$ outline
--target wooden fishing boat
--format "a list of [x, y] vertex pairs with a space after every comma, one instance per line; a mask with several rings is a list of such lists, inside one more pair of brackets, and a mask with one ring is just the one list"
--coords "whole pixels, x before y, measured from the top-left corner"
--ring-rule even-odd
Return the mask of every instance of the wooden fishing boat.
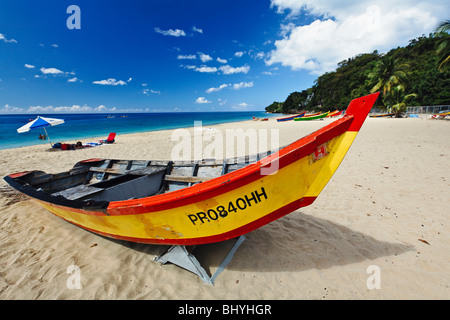
[[315, 116], [321, 114], [321, 112], [318, 112], [310, 114], [305, 114], [304, 117], [308, 117]]
[[329, 112], [325, 112], [327, 113], [324, 113], [312, 116], [297, 118], [294, 119], [294, 121], [306, 121], [313, 120], [322, 119], [328, 116]]
[[394, 113], [385, 113], [387, 114], [382, 114], [370, 115], [371, 118], [389, 117], [391, 117], [395, 115]]
[[450, 116], [450, 112], [449, 111], [445, 111], [447, 112], [444, 112], [436, 114], [430, 116], [431, 119], [437, 119], [441, 118], [443, 119], [448, 116]]
[[270, 119], [266, 118], [253, 117], [255, 116], [252, 117], [254, 121], [267, 121]]
[[299, 208], [312, 204], [339, 166], [379, 95], [376, 93], [351, 101], [345, 116], [269, 155], [222, 160], [206, 160], [195, 162], [171, 161], [139, 161], [92, 159], [79, 162], [69, 171], [51, 175], [41, 171], [28, 171], [8, 175], [4, 178], [13, 188], [34, 199], [45, 208], [59, 217], [82, 228], [104, 236], [140, 243], [183, 245], [195, 245], [223, 241], [243, 235], [277, 219]]
[[337, 111], [330, 112], [327, 117], [334, 117], [342, 115], [342, 114], [344, 110], [338, 111], [340, 110], [335, 110]]
[[339, 112], [339, 110], [334, 110], [336, 111], [330, 111], [328, 115], [327, 116], [327, 117], [331, 117]]
[[295, 115], [281, 118], [277, 118], [277, 122], [281, 122], [293, 120], [295, 118], [302, 117], [307, 113], [305, 112]]

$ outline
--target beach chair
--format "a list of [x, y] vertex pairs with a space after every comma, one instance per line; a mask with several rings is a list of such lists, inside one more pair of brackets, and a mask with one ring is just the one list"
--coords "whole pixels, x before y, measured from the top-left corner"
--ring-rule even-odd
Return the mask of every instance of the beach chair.
[[111, 144], [115, 142], [115, 138], [116, 134], [117, 133], [111, 132], [106, 140], [100, 140], [100, 143], [109, 144]]

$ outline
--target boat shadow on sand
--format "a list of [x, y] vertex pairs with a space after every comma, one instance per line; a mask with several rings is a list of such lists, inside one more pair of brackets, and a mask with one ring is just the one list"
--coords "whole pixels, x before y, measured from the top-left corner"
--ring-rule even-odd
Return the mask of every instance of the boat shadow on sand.
[[[303, 271], [313, 269], [323, 269], [355, 263], [366, 260], [370, 261], [382, 257], [395, 256], [413, 250], [415, 246], [382, 241], [337, 223], [304, 213], [300, 209], [246, 235], [246, 239], [237, 250], [231, 263], [226, 268], [230, 270], [271, 272], [288, 271]], [[204, 268], [212, 275], [229, 251], [235, 243], [235, 238], [227, 241], [197, 246], [193, 253]], [[94, 235], [149, 256], [149, 260], [164, 253], [170, 247], [163, 245], [155, 245], [134, 243], [105, 237], [92, 233]], [[24, 201], [31, 201], [24, 196], [8, 187], [0, 187], [0, 193], [6, 207]], [[61, 226], [65, 225], [70, 226], [65, 222], [61, 221]]]
[[[246, 235], [246, 239], [236, 252], [232, 261], [226, 268], [230, 270], [270, 272], [289, 271], [303, 271], [313, 269], [325, 269], [335, 266], [341, 266], [387, 256], [395, 256], [415, 249], [412, 245], [393, 243], [378, 240], [370, 236], [353, 230], [345, 226], [297, 211]], [[235, 238], [227, 241], [197, 246], [193, 252], [197, 259], [209, 274], [213, 274], [224, 258], [235, 243]], [[131, 243], [120, 240], [111, 240], [117, 243], [137, 251], [157, 256], [165, 252], [170, 246], [151, 245]]]

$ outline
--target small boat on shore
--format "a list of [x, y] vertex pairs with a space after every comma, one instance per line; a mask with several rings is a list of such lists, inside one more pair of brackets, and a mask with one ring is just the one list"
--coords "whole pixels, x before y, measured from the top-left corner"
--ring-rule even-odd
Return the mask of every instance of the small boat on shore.
[[15, 189], [36, 201], [50, 212], [75, 225], [100, 235], [133, 242], [169, 245], [194, 245], [218, 242], [238, 237], [261, 227], [295, 210], [312, 204], [335, 172], [358, 133], [379, 94], [375, 93], [351, 101], [345, 116], [273, 153], [222, 160], [175, 161], [120, 160], [95, 158], [78, 162], [70, 171], [54, 174], [33, 170], [10, 174], [3, 179]]
[[281, 118], [277, 118], [277, 122], [282, 122], [287, 121], [294, 120], [294, 118], [304, 117], [303, 116], [307, 113], [305, 112], [295, 115]]
[[337, 111], [330, 112], [327, 117], [336, 117], [342, 115], [342, 114], [344, 110], [338, 111], [340, 110], [335, 110]]
[[388, 117], [392, 117], [396, 114], [392, 113], [387, 113], [385, 114], [380, 114], [370, 115], [369, 117], [373, 118]]
[[316, 115], [306, 116], [299, 118], [295, 118], [294, 121], [306, 121], [313, 120], [322, 119], [328, 116], [329, 112], [325, 112], [327, 113], [318, 114]]
[[266, 118], [253, 117], [255, 116], [252, 117], [254, 121], [267, 121], [270, 119]]
[[450, 116], [450, 111], [446, 111], [444, 112], [443, 112], [436, 114], [430, 116], [431, 119], [443, 119], [449, 116]]

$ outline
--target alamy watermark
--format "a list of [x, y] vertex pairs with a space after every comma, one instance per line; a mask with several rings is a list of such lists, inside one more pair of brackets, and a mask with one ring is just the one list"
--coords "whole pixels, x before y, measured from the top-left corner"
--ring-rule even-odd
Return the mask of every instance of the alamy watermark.
[[366, 285], [369, 290], [377, 289], [381, 289], [381, 270], [379, 266], [377, 265], [369, 265], [367, 268], [366, 273], [370, 275], [367, 279], [366, 284]]
[[71, 290], [78, 289], [78, 290], [82, 289], [81, 282], [81, 271], [78, 265], [71, 265], [67, 267], [66, 273], [71, 275], [67, 278], [66, 284], [67, 288]]
[[66, 25], [69, 30], [77, 29], [81, 29], [81, 10], [79, 6], [75, 5], [71, 5], [67, 8], [66, 13], [70, 15], [66, 21]]
[[[270, 149], [273, 152], [279, 150], [279, 129], [259, 129], [249, 128], [245, 130], [241, 128], [237, 129], [226, 129], [224, 134], [219, 130], [215, 128], [204, 128], [201, 121], [195, 121], [194, 126], [193, 135], [189, 129], [177, 129], [172, 132], [171, 141], [176, 143], [171, 152], [171, 161], [200, 161], [204, 159], [214, 159], [219, 160], [244, 157], [248, 155], [251, 163], [257, 161], [257, 154], [267, 156]], [[278, 159], [274, 159], [261, 168], [261, 175], [272, 175], [277, 173], [279, 166]]]

